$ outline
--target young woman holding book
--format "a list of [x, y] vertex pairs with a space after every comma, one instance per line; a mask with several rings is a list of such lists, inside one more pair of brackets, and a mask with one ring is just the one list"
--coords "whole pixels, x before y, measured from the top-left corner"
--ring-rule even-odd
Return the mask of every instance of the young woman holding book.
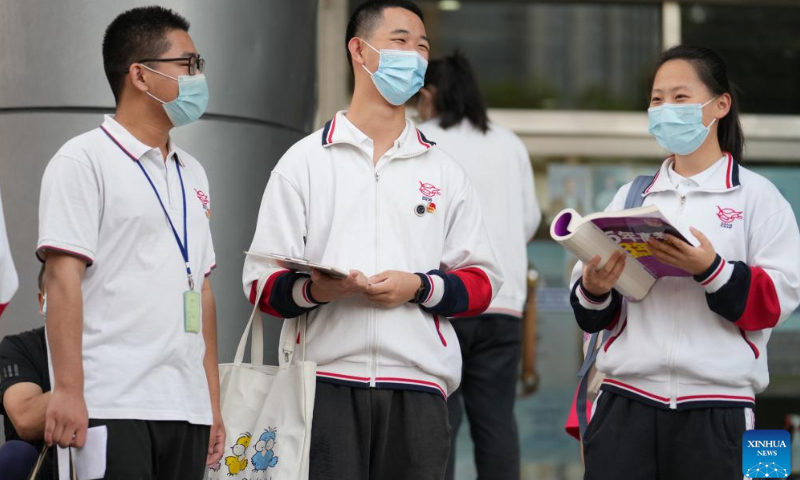
[[[800, 236], [792, 208], [770, 181], [740, 165], [744, 141], [739, 120], [738, 104], [723, 61], [714, 51], [701, 47], [677, 46], [663, 53], [656, 67], [651, 89], [649, 114], [651, 134], [670, 154], [641, 193], [644, 205], [657, 205], [676, 224], [696, 237], [696, 247], [668, 236], [662, 241], [651, 238], [647, 246], [660, 261], [687, 270], [693, 277], [661, 277], [646, 297], [638, 302], [623, 299], [613, 288], [624, 266], [625, 255], [616, 255], [600, 268], [598, 256], [586, 265], [578, 264], [573, 274], [572, 306], [580, 328], [591, 333], [606, 330], [596, 365], [606, 376], [584, 437], [586, 480], [719, 479], [742, 478], [741, 442], [744, 431], [754, 428], [755, 395], [768, 386], [766, 345], [773, 329], [790, 315], [800, 303]], [[622, 210], [631, 184], [620, 189], [607, 210]]]

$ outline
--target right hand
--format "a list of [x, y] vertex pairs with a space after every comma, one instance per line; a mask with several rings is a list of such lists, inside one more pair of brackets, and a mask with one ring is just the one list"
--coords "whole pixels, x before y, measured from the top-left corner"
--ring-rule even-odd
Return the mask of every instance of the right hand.
[[602, 269], [597, 269], [601, 259], [600, 255], [593, 257], [591, 261], [583, 266], [583, 271], [582, 284], [585, 291], [592, 295], [600, 297], [609, 293], [620, 277], [624, 269], [626, 257], [625, 253], [621, 251], [616, 251], [611, 256]]
[[313, 270], [311, 274], [311, 293], [315, 300], [325, 303], [336, 300], [364, 293], [369, 285], [367, 277], [361, 272], [357, 270], [351, 270], [349, 276], [345, 278], [335, 278]]
[[65, 448], [70, 446], [80, 448], [85, 445], [88, 426], [88, 410], [82, 393], [74, 393], [58, 389], [54, 390], [47, 408], [44, 440], [47, 445], [52, 446], [56, 444]]

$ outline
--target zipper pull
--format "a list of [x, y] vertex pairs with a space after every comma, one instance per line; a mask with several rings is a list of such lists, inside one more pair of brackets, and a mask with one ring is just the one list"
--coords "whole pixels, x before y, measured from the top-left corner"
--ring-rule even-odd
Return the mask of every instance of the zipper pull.
[[377, 172], [375, 172], [375, 181], [378, 182], [379, 180], [379, 173]]

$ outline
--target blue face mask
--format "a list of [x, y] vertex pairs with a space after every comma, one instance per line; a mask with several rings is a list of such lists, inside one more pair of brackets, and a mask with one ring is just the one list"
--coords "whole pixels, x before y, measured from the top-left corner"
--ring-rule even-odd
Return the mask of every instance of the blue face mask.
[[649, 123], [649, 131], [656, 139], [661, 146], [672, 153], [680, 155], [689, 155], [698, 149], [704, 142], [715, 119], [706, 127], [702, 124], [703, 108], [718, 97], [715, 97], [703, 104], [672, 104], [666, 103], [662, 105], [648, 109]]
[[424, 78], [428, 63], [418, 52], [414, 51], [382, 49], [378, 50], [365, 41], [363, 42], [380, 54], [380, 60], [378, 70], [372, 74], [365, 65], [361, 65], [370, 75], [376, 87], [383, 97], [392, 105], [399, 106], [407, 102], [424, 84]]
[[205, 111], [208, 105], [209, 95], [207, 83], [204, 74], [188, 75], [183, 75], [176, 78], [143, 65], [144, 67], [153, 72], [174, 80], [178, 82], [179, 89], [179, 93], [178, 97], [167, 103], [146, 91], [148, 95], [162, 104], [165, 111], [170, 120], [175, 127], [183, 126], [191, 123], [199, 119]]

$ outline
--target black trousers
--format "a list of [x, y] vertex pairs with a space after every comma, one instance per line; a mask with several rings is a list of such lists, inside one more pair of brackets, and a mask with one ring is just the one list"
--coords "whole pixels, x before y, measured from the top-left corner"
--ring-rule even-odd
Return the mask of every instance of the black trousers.
[[586, 469], [584, 480], [739, 480], [743, 479], [742, 464], [742, 436], [746, 430], [745, 412], [743, 408], [708, 408], [685, 410], [666, 410], [608, 392], [602, 392], [599, 398], [595, 412], [585, 433], [584, 446]]
[[[89, 419], [89, 427], [106, 425], [108, 433], [105, 480], [200, 480], [204, 479], [210, 431], [210, 426], [190, 424], [182, 421], [107, 420], [106, 420]], [[59, 469], [54, 468], [55, 479]]]
[[474, 456], [479, 480], [520, 480], [520, 453], [519, 438], [514, 411], [520, 356], [521, 324], [518, 318], [506, 315], [488, 314], [477, 317], [452, 320], [461, 347], [463, 362], [462, 380], [459, 389], [451, 395], [448, 401], [450, 423], [453, 429], [453, 441], [446, 480], [454, 480], [455, 442], [465, 409], [469, 422], [471, 435], [474, 445]]
[[356, 388], [317, 382], [310, 452], [310, 480], [443, 480], [449, 451], [450, 437], [446, 403], [442, 397], [433, 393], [399, 390], [380, 390], [372, 388]]

